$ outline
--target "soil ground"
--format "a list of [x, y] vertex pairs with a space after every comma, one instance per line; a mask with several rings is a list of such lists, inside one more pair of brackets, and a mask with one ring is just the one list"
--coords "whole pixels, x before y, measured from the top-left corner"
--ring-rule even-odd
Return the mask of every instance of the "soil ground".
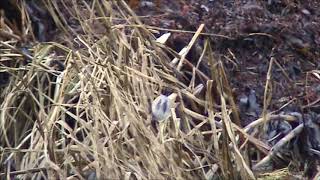
[[[319, 113], [319, 105], [311, 103], [319, 101], [320, 95], [319, 79], [312, 74], [312, 70], [319, 70], [320, 26], [320, 3], [316, 1], [279, 1], [275, 0], [263, 1], [255, 0], [251, 1], [235, 0], [226, 1], [222, 0], [207, 0], [203, 1], [189, 0], [183, 1], [179, 0], [175, 1], [164, 0], [158, 5], [151, 1], [141, 1], [139, 6], [135, 7], [136, 12], [147, 25], [168, 29], [176, 29], [192, 31], [196, 31], [200, 24], [205, 24], [205, 32], [209, 34], [217, 56], [226, 66], [235, 96], [239, 99], [244, 95], [250, 94], [250, 90], [254, 91], [257, 98], [257, 102], [262, 108], [263, 104], [264, 89], [267, 77], [267, 73], [271, 58], [275, 58], [272, 70], [272, 99], [269, 110], [274, 112], [287, 103], [291, 102], [287, 107], [288, 111], [305, 110], [311, 110]], [[172, 36], [168, 43], [171, 47], [179, 52], [190, 40], [193, 34], [172, 32]], [[189, 60], [196, 63], [200, 54], [195, 52], [188, 56]], [[202, 36], [198, 43], [201, 44], [206, 37]], [[160, 30], [161, 35], [171, 30]]]

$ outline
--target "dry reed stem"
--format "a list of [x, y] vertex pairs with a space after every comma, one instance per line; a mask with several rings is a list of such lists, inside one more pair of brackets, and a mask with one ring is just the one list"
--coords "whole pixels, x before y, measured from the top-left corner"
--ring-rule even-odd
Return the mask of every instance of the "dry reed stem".
[[[12, 75], [9, 83], [1, 92], [0, 123], [0, 146], [5, 148], [6, 152], [1, 154], [1, 170], [13, 161], [16, 171], [8, 172], [0, 171], [1, 175], [11, 174], [20, 179], [54, 178], [67, 179], [77, 178], [84, 179], [94, 175], [98, 179], [175, 179], [206, 179], [218, 177], [229, 172], [235, 176], [239, 174], [245, 179], [255, 179], [252, 172], [245, 161], [239, 146], [239, 136], [247, 138], [250, 143], [254, 144], [257, 150], [265, 153], [270, 148], [259, 140], [248, 134], [248, 130], [263, 122], [259, 119], [244, 130], [240, 128], [239, 117], [228, 80], [223, 64], [213, 58], [213, 53], [208, 40], [196, 67], [185, 58], [186, 53], [178, 57], [180, 61], [178, 70], [185, 64], [193, 69], [193, 80], [189, 82], [180, 81], [183, 74], [170, 66], [170, 60], [165, 52], [171, 52], [168, 48], [158, 43], [152, 34], [127, 5], [124, 1], [95, 1], [91, 4], [85, 1], [42, 0], [61, 33], [54, 42], [38, 44], [32, 48], [32, 55], [26, 55], [16, 49], [13, 42], [3, 42], [1, 48], [8, 48], [6, 55], [10, 62], [14, 62], [14, 57], [25, 56], [33, 61], [27, 65], [19, 64], [18, 68], [6, 68]], [[151, 102], [164, 91], [176, 92], [179, 105], [171, 110], [171, 118], [154, 126], [150, 109]], [[210, 78], [198, 69], [200, 62], [208, 58], [212, 72]], [[200, 35], [213, 35], [202, 33], [202, 24], [187, 47], [188, 52]], [[205, 81], [197, 91], [196, 75]], [[58, 62], [64, 66], [63, 70], [57, 70], [51, 65]], [[32, 22], [25, 16], [25, 33], [31, 32], [26, 29]], [[200, 91], [205, 91], [205, 96], [201, 95]], [[99, 32], [100, 27], [103, 31]]]

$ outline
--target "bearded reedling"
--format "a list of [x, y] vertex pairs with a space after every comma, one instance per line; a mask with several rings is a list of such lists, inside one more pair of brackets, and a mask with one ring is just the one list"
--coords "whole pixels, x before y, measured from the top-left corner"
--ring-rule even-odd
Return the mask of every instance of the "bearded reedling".
[[171, 116], [171, 109], [175, 109], [177, 105], [175, 102], [177, 95], [176, 93], [172, 93], [171, 95], [167, 96], [162, 94], [155, 99], [152, 103], [152, 112], [153, 120], [159, 122], [160, 134], [160, 138], [162, 143], [164, 139], [164, 131], [166, 127], [167, 118], [168, 120]]
[[[141, 1], [140, 3], [141, 0], [129, 0], [128, 3], [129, 6], [134, 9], [138, 8], [141, 4]], [[155, 3], [156, 8], [160, 8], [161, 2], [161, 0], [156, 0]]]

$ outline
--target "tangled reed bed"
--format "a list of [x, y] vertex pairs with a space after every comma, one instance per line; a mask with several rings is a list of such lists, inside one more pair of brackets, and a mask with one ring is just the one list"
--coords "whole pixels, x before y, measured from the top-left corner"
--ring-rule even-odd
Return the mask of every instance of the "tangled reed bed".
[[[249, 133], [258, 126], [265, 124], [270, 120], [277, 118], [298, 119], [293, 115], [275, 115], [265, 112], [262, 117], [242, 129], [237, 109], [223, 64], [214, 58], [209, 40], [205, 43], [201, 58], [206, 60], [212, 74], [205, 75], [187, 60], [171, 50], [153, 36], [155, 32], [145, 27], [124, 1], [84, 1], [42, 0], [43, 6], [49, 13], [57, 29], [50, 42], [36, 43], [35, 38], [40, 35], [31, 30], [32, 19], [27, 12], [24, 1], [20, 7], [22, 15], [22, 38], [14, 36], [14, 31], [9, 25], [3, 24], [3, 32], [7, 33], [5, 41], [1, 42], [2, 60], [1, 72], [9, 74], [8, 82], [1, 88], [0, 135], [1, 156], [0, 177], [27, 179], [57, 178], [62, 179], [215, 179], [223, 178], [234, 179], [238, 177], [245, 179], [256, 179], [251, 166], [261, 158], [252, 159], [252, 154], [268, 155], [271, 147]], [[168, 95], [173, 93], [177, 96], [169, 118], [158, 123], [152, 115], [153, 100], [162, 94]], [[181, 68], [188, 65], [192, 76], [189, 80]], [[200, 26], [189, 45], [189, 50], [202, 30]], [[21, 50], [22, 46], [27, 46], [27, 50]], [[177, 57], [172, 60], [169, 53]]]

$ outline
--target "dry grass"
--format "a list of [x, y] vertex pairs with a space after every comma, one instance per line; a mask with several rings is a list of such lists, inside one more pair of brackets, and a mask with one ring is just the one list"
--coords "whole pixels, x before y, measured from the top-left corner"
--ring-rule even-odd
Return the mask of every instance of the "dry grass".
[[[32, 62], [23, 66], [25, 59], [14, 50], [18, 40], [9, 40], [1, 44], [2, 58], [11, 65], [1, 66], [1, 70], [11, 73], [10, 83], [1, 89], [0, 130], [1, 160], [0, 177], [15, 175], [20, 179], [38, 179], [55, 177], [61, 179], [89, 179], [95, 176], [99, 179], [203, 179], [235, 178], [240, 175], [244, 179], [255, 179], [254, 174], [250, 169], [247, 154], [248, 141], [262, 152], [268, 151], [268, 146], [247, 134], [248, 130], [242, 130], [239, 126], [239, 119], [228, 81], [222, 64], [213, 58], [210, 45], [206, 42], [204, 55], [210, 62], [212, 74], [205, 86], [206, 95], [195, 95], [196, 85], [192, 82], [184, 82], [179, 79], [182, 73], [170, 65], [171, 60], [165, 53], [166, 47], [156, 42], [150, 30], [145, 27], [123, 1], [93, 1], [90, 5], [83, 1], [56, 1], [46, 0], [45, 4], [60, 31], [53, 42], [35, 44], [32, 48]], [[179, 105], [168, 120], [164, 122], [163, 132], [159, 133], [152, 124], [151, 102], [164, 91], [177, 93]], [[29, 21], [26, 17], [24, 34], [31, 33]], [[270, 114], [265, 114], [260, 124], [270, 119]], [[181, 57], [179, 67], [186, 63]], [[74, 27], [69, 23], [71, 19], [75, 22]], [[236, 123], [230, 122], [233, 118]], [[179, 111], [179, 116], [174, 113]], [[59, 69], [63, 64], [64, 68]]]

